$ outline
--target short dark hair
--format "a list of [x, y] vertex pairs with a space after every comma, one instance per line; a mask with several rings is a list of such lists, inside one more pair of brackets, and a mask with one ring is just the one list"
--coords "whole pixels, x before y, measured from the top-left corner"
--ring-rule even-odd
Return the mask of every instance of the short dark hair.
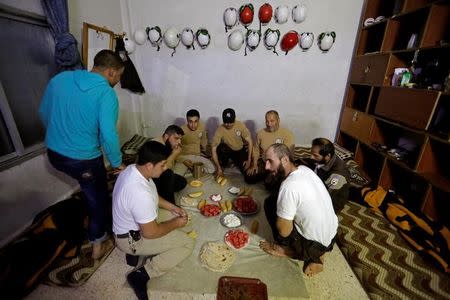
[[200, 118], [200, 114], [198, 110], [194, 109], [189, 110], [186, 114], [186, 118], [192, 117], [196, 117]]
[[330, 156], [333, 156], [335, 153], [335, 148], [332, 142], [329, 140], [325, 138], [314, 138], [312, 142], [312, 146], [316, 146], [320, 147], [319, 152], [320, 155], [324, 157], [330, 154]]
[[94, 58], [94, 67], [101, 68], [112, 68], [118, 70], [124, 67], [124, 64], [120, 56], [116, 53], [111, 50], [106, 49], [102, 49], [104, 50], [99, 51]]
[[164, 132], [163, 136], [164, 135], [166, 134], [170, 136], [176, 134], [183, 136], [184, 134], [184, 132], [182, 128], [176, 125], [169, 125]]
[[147, 163], [151, 163], [155, 165], [160, 162], [167, 159], [170, 154], [169, 150], [162, 144], [156, 141], [148, 141], [138, 150], [137, 165], [143, 165]]
[[289, 147], [284, 144], [280, 143], [274, 143], [276, 144], [272, 144], [268, 149], [272, 148], [277, 157], [281, 160], [282, 157], [287, 156], [290, 162], [294, 163], [294, 157], [292, 152], [289, 148]]
[[228, 108], [224, 110], [222, 114], [223, 123], [229, 123], [227, 124], [233, 123], [235, 122], [236, 116], [234, 109], [230, 108]]

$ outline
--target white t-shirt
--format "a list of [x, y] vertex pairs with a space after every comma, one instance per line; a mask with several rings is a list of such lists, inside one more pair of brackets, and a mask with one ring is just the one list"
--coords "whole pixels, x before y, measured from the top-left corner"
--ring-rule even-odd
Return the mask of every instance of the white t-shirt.
[[127, 233], [131, 230], [140, 230], [139, 224], [146, 224], [156, 219], [158, 212], [158, 204], [159, 200], [156, 187], [152, 179], [147, 180], [137, 169], [135, 164], [129, 166], [121, 172], [115, 184], [113, 192], [113, 203], [112, 207], [113, 223], [113, 232], [116, 234], [122, 234]]
[[293, 171], [283, 182], [281, 186], [277, 202], [277, 215], [282, 218], [289, 220], [294, 220], [294, 224], [299, 233], [308, 240], [313, 240], [318, 242], [325, 246], [329, 246], [333, 238], [337, 234], [338, 220], [333, 208], [330, 196], [325, 186], [320, 178], [311, 170], [307, 167], [303, 166], [299, 166], [297, 170]]

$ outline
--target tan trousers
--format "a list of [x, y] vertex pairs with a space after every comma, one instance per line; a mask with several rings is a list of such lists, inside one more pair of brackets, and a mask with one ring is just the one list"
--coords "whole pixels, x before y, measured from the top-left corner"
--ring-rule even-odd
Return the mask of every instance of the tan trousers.
[[[136, 251], [134, 254], [129, 244], [128, 238], [116, 238], [116, 246], [123, 252], [133, 255], [141, 256], [156, 255], [151, 261], [147, 260], [145, 268], [150, 277], [158, 277], [166, 273], [191, 255], [195, 244], [194, 240], [181, 230], [175, 230], [162, 237], [154, 239], [148, 239], [142, 238], [134, 244]], [[172, 214], [166, 210], [160, 209], [157, 221], [160, 222], [173, 218]]]

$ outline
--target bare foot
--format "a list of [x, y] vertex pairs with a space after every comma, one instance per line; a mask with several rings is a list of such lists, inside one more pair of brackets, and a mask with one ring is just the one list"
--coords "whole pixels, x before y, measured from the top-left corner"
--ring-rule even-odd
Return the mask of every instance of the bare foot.
[[273, 243], [262, 240], [261, 242], [260, 240], [259, 246], [262, 250], [271, 255], [279, 257], [292, 257], [293, 252], [290, 248]]
[[109, 249], [111, 245], [111, 241], [110, 240], [106, 240], [106, 241], [99, 243], [97, 243], [93, 244], [93, 249], [91, 257], [95, 260], [100, 259]]

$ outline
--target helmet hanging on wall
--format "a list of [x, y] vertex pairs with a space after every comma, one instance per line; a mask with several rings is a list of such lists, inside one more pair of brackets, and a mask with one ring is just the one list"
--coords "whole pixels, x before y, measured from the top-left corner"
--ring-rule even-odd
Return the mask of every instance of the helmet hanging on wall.
[[296, 5], [292, 10], [292, 18], [295, 23], [299, 23], [303, 22], [306, 18], [306, 6], [302, 4], [303, 5]]
[[245, 28], [252, 23], [254, 15], [254, 8], [252, 4], [245, 4], [240, 7], [239, 12], [240, 21], [244, 26]]
[[297, 31], [291, 30], [284, 35], [281, 41], [281, 48], [285, 53], [285, 55], [297, 45], [299, 40]]
[[311, 32], [304, 32], [300, 35], [300, 39], [299, 44], [300, 46], [303, 50], [304, 51], [308, 50], [312, 45], [314, 40], [314, 34]]
[[123, 39], [125, 47], [126, 50], [128, 54], [130, 54], [134, 52], [135, 50], [136, 45], [135, 45], [134, 41], [133, 41], [127, 37], [124, 37]]
[[165, 43], [168, 47], [173, 49], [171, 56], [173, 56], [176, 51], [176, 47], [178, 46], [180, 40], [180, 36], [178, 30], [174, 27], [169, 27], [164, 34], [164, 41]]
[[275, 48], [279, 41], [280, 37], [280, 31], [278, 30], [272, 30], [271, 28], [267, 28], [264, 34], [264, 43], [265, 47], [269, 50], [273, 50], [274, 53], [278, 55]]
[[181, 41], [186, 48], [189, 49], [191, 48], [195, 50], [194, 43], [195, 40], [193, 30], [190, 28], [184, 28], [181, 34]]
[[237, 24], [238, 18], [238, 13], [236, 9], [231, 7], [229, 8], [227, 8], [224, 12], [224, 16], [223, 16], [225, 27], [225, 32], [232, 28]]
[[289, 10], [287, 6], [283, 5], [282, 6], [278, 6], [275, 11], [275, 16], [274, 14], [275, 21], [279, 24], [283, 24], [287, 22], [289, 15]]
[[157, 47], [157, 51], [159, 51], [161, 42], [162, 42], [162, 34], [161, 29], [157, 26], [149, 28], [148, 26], [146, 29], [148, 38], [150, 42], [153, 47]]
[[232, 31], [230, 35], [228, 37], [228, 46], [231, 50], [236, 51], [240, 49], [244, 42], [244, 36], [241, 30], [237, 29], [233, 31]]
[[139, 45], [143, 45], [146, 41], [147, 39], [147, 35], [145, 29], [141, 28], [139, 29], [137, 29], [134, 34], [134, 38], [135, 42]]
[[334, 31], [330, 32], [323, 32], [319, 35], [318, 40], [318, 45], [321, 51], [322, 50], [323, 52], [327, 52], [333, 45], [335, 41], [336, 37], [336, 35]]
[[260, 8], [258, 14], [259, 20], [262, 25], [267, 25], [271, 20], [273, 15], [273, 11], [272, 6], [268, 3], [264, 3]]
[[201, 48], [202, 49], [204, 49], [209, 46], [211, 38], [209, 33], [207, 29], [201, 28], [197, 30], [196, 35], [197, 42]]
[[261, 34], [259, 30], [247, 30], [246, 37], [246, 44], [247, 46], [245, 50], [245, 55], [247, 55], [247, 51], [246, 53], [247, 48], [251, 51], [255, 50], [258, 46], [260, 42], [261, 38]]

